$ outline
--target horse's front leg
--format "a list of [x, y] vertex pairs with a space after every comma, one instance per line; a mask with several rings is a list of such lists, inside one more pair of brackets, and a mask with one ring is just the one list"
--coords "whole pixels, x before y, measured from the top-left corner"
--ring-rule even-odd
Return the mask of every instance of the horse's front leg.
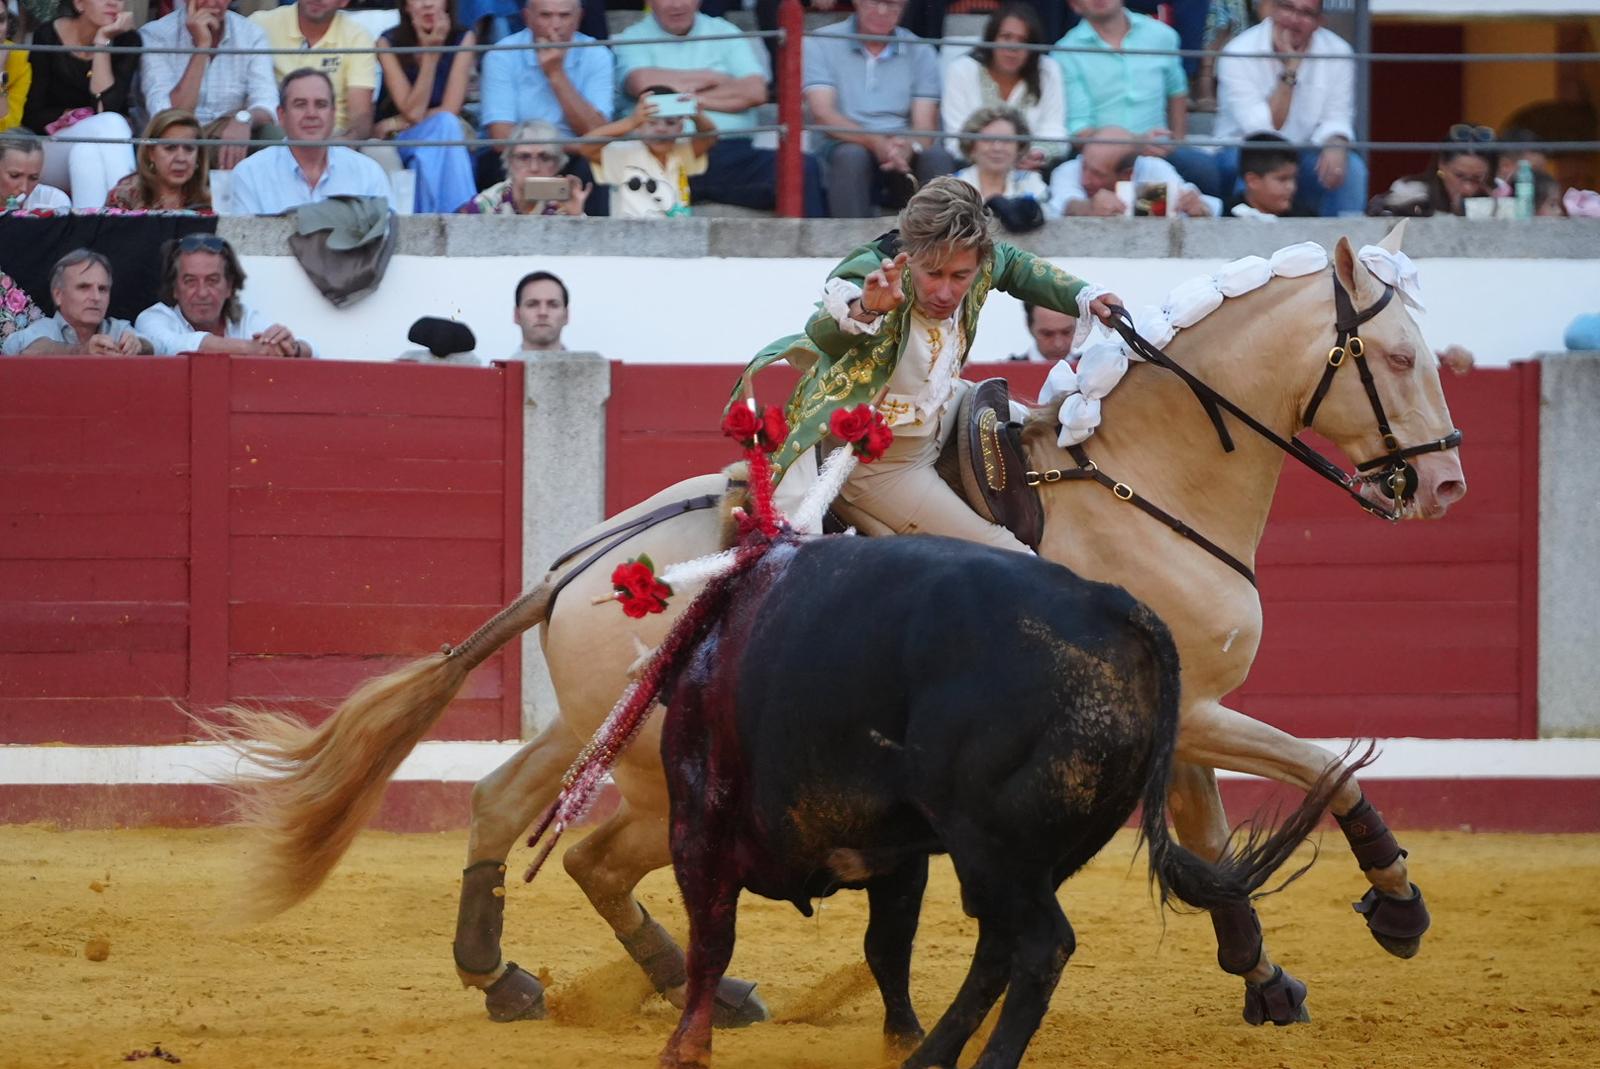
[[[1255, 1026], [1270, 1021], [1279, 1026], [1310, 1020], [1309, 1011], [1305, 1008], [1306, 985], [1274, 964], [1268, 952], [1257, 913], [1247, 901], [1237, 905], [1210, 910], [1218, 945], [1217, 962], [1224, 971], [1241, 977], [1247, 982], [1243, 1018]], [[1174, 768], [1169, 798], [1169, 812], [1180, 840], [1187, 849], [1213, 862], [1220, 858], [1229, 844], [1230, 829], [1212, 768], [1179, 762]]]
[[[1376, 809], [1365, 798], [1355, 777], [1349, 778], [1333, 796], [1330, 807], [1372, 888], [1354, 908], [1365, 916], [1373, 936], [1386, 950], [1400, 957], [1413, 957], [1431, 921], [1419, 889], [1410, 881], [1406, 855]], [[1261, 776], [1308, 791], [1323, 775], [1343, 761], [1340, 757], [1218, 703], [1213, 702], [1185, 708], [1180, 728], [1177, 758], [1182, 762]]]

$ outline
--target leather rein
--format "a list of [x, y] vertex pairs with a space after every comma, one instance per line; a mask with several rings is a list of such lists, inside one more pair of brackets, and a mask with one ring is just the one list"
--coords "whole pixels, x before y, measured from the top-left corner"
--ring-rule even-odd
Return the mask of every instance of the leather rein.
[[[1301, 419], [1309, 428], [1337, 373], [1349, 358], [1355, 363], [1386, 451], [1375, 458], [1356, 464], [1357, 474], [1348, 473], [1298, 437], [1284, 438], [1216, 391], [1137, 333], [1125, 307], [1113, 306], [1114, 328], [1135, 355], [1178, 376], [1206, 409], [1225, 453], [1236, 448], [1221, 414], [1225, 410], [1268, 441], [1349, 495], [1365, 511], [1393, 522], [1402, 518], [1403, 502], [1413, 497], [1419, 480], [1410, 458], [1459, 446], [1463, 435], [1458, 428], [1436, 441], [1403, 448], [1393, 434], [1364, 351], [1358, 328], [1384, 310], [1394, 296], [1394, 288], [1386, 284], [1383, 295], [1364, 311], [1358, 311], [1342, 283], [1333, 276], [1337, 342], [1327, 355], [1326, 366]], [[1028, 486], [1089, 479], [1111, 490], [1116, 497], [1135, 506], [1218, 559], [1255, 585], [1255, 574], [1245, 563], [1121, 482], [1102, 472], [1080, 444], [1067, 447], [1078, 468], [1026, 472]], [[1374, 482], [1396, 503], [1392, 508], [1369, 501], [1360, 494], [1363, 483]]]

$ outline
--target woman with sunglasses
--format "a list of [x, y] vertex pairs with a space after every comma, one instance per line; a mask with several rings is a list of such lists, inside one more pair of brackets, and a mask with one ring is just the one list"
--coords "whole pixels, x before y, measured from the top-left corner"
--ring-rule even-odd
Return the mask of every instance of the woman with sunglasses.
[[157, 113], [146, 126], [142, 137], [157, 142], [140, 144], [136, 153], [137, 169], [117, 184], [108, 195], [105, 207], [137, 211], [162, 210], [187, 210], [212, 214], [212, 208], [207, 157], [195, 142], [200, 135], [200, 125], [194, 114], [186, 109], [170, 108]]
[[[572, 175], [560, 175], [569, 160], [556, 141], [562, 136], [552, 124], [540, 120], [520, 123], [508, 135], [511, 142], [502, 149], [502, 158], [508, 178], [485, 189], [457, 209], [458, 213], [508, 215], [583, 215], [586, 199], [593, 188]], [[562, 178], [568, 185], [569, 195], [565, 200], [527, 198], [525, 181], [530, 178]]]
[[1458, 123], [1451, 126], [1445, 139], [1452, 146], [1439, 151], [1430, 171], [1397, 179], [1388, 192], [1375, 198], [1369, 208], [1369, 214], [1399, 216], [1464, 215], [1466, 199], [1494, 195], [1498, 153], [1494, 148], [1496, 133], [1487, 126]]

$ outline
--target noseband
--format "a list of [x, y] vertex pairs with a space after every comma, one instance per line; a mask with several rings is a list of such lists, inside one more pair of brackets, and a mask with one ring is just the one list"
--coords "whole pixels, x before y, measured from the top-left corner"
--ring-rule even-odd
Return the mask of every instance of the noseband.
[[[1304, 412], [1303, 423], [1308, 427], [1347, 356], [1354, 359], [1386, 451], [1374, 459], [1356, 464], [1358, 474], [1349, 474], [1298, 437], [1284, 438], [1216, 391], [1137, 333], [1125, 307], [1113, 306], [1113, 327], [1135, 355], [1180, 377], [1207, 411], [1225, 453], [1233, 451], [1234, 444], [1222, 416], [1224, 411], [1346, 493], [1365, 511], [1393, 522], [1402, 518], [1403, 502], [1414, 496], [1419, 476], [1409, 461], [1412, 457], [1457, 447], [1463, 438], [1459, 428], [1433, 442], [1403, 448], [1393, 434], [1364, 353], [1359, 327], [1383, 311], [1394, 296], [1394, 288], [1386, 284], [1381, 298], [1363, 312], [1356, 310], [1348, 292], [1334, 275], [1337, 344], [1329, 352], [1325, 370]], [[1027, 484], [1034, 486], [1068, 480], [1091, 480], [1111, 488], [1118, 498], [1138, 507], [1255, 583], [1252, 569], [1127, 486], [1100, 471], [1079, 444], [1068, 449], [1079, 468], [1027, 472]], [[1375, 482], [1396, 504], [1390, 508], [1367, 500], [1360, 491], [1367, 482]]]

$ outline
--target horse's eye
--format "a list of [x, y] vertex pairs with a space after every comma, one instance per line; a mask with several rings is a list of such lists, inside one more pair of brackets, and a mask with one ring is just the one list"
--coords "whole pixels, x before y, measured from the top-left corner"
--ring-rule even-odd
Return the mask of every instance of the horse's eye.
[[1403, 350], [1389, 350], [1386, 355], [1391, 366], [1398, 371], [1409, 371], [1415, 367], [1415, 356], [1412, 352]]

